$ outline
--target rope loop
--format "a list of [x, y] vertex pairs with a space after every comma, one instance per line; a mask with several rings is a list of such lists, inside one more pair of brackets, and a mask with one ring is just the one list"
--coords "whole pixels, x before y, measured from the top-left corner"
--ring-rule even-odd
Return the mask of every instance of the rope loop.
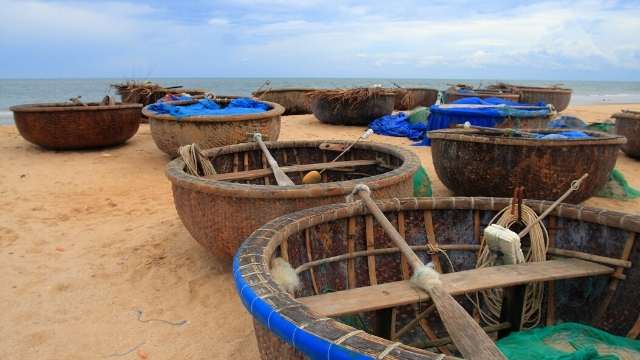
[[355, 185], [352, 191], [349, 195], [346, 196], [346, 202], [354, 202], [355, 200], [355, 196], [358, 192], [363, 191], [369, 194], [371, 194], [371, 190], [370, 189], [366, 184], [360, 183], [356, 185]]

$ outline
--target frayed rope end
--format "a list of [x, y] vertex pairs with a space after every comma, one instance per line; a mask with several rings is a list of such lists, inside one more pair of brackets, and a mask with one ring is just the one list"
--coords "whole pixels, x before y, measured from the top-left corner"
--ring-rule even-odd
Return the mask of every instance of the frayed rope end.
[[427, 291], [436, 286], [441, 286], [441, 281], [439, 277], [439, 273], [433, 269], [434, 268], [430, 265], [424, 265], [417, 269], [414, 273], [410, 281], [417, 286]]

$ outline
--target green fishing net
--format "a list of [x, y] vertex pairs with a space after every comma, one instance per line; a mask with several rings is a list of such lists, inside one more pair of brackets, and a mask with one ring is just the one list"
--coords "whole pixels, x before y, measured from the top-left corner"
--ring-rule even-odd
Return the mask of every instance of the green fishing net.
[[416, 197], [432, 197], [432, 192], [431, 183], [427, 173], [423, 166], [420, 167], [413, 176], [413, 195]]
[[533, 329], [525, 331], [515, 332], [497, 342], [499, 348], [509, 360], [623, 360], [640, 359], [640, 341], [613, 335], [599, 329], [576, 323], [563, 323], [553, 326]]
[[410, 123], [413, 124], [422, 123], [426, 124], [427, 122], [430, 110], [426, 107], [418, 107], [408, 112], [408, 118]]
[[605, 186], [602, 190], [598, 192], [597, 196], [602, 197], [611, 198], [621, 200], [629, 200], [634, 199], [640, 197], [640, 191], [637, 190], [631, 187], [620, 171], [615, 168], [610, 175], [609, 180]]

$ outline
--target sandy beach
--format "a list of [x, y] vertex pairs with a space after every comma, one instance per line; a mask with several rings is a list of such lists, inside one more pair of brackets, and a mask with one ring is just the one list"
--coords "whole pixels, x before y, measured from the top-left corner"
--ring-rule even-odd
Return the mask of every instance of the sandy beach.
[[[258, 355], [251, 319], [236, 295], [228, 267], [209, 254], [193, 240], [180, 221], [174, 208], [170, 185], [163, 172], [169, 158], [155, 147], [147, 125], [142, 125], [136, 136], [123, 146], [92, 151], [56, 152], [43, 150], [23, 140], [13, 125], [0, 126], [0, 145], [3, 155], [0, 167], [0, 305], [5, 310], [0, 314], [1, 330], [0, 359], [136, 359], [145, 357], [151, 359], [255, 359]], [[363, 132], [360, 127], [338, 127], [321, 124], [311, 115], [283, 117], [281, 139], [354, 139]], [[401, 145], [415, 151], [420, 157], [432, 180], [434, 196], [452, 195], [435, 176], [429, 147], [413, 147], [408, 139], [374, 135], [371, 140]], [[603, 120], [621, 109], [640, 110], [640, 105], [607, 105], [572, 106], [562, 114], [575, 115], [587, 121]], [[592, 197], [585, 205], [640, 214], [640, 200], [622, 201]], [[617, 167], [633, 187], [640, 188], [640, 162], [619, 153]]]

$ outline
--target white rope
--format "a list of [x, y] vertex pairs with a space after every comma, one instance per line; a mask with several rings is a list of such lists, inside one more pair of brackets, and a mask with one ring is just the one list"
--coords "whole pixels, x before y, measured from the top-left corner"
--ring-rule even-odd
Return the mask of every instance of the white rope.
[[[522, 329], [529, 329], [538, 325], [541, 320], [544, 283], [534, 283], [527, 285], [525, 292], [525, 298], [522, 317]], [[476, 294], [476, 300], [474, 304], [483, 321], [489, 325], [499, 325], [502, 300], [502, 289], [490, 289]], [[525, 255], [525, 262], [536, 262], [545, 261], [548, 247], [548, 231], [541, 221], [533, 227], [529, 233], [530, 246]], [[511, 205], [502, 210], [491, 220], [490, 224], [495, 223], [507, 228], [517, 223], [517, 215], [511, 215]], [[481, 268], [495, 265], [496, 258], [492, 254], [483, 237], [481, 244], [480, 254], [477, 261], [476, 268]], [[534, 210], [527, 206], [522, 204], [522, 222], [526, 225], [534, 222], [538, 217]], [[481, 307], [479, 297], [482, 301], [485, 311]]]
[[376, 358], [378, 360], [380, 360], [387, 356], [388, 354], [399, 346], [403, 344], [399, 342], [394, 342], [385, 348]]
[[346, 196], [346, 202], [354, 202], [355, 200], [354, 196], [359, 192], [362, 191], [367, 192], [369, 195], [371, 192], [370, 188], [365, 184], [360, 183], [355, 185], [352, 191], [349, 195]]

